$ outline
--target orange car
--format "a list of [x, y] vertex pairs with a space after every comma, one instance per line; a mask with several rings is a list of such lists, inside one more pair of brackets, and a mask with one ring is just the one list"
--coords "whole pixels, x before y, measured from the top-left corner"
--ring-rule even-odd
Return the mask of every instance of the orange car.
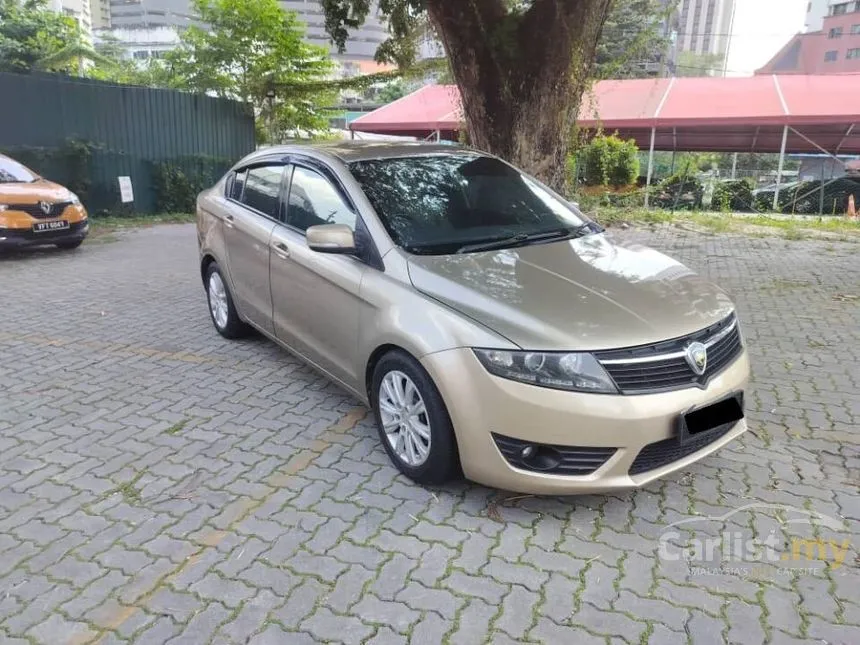
[[43, 178], [21, 164], [0, 154], [0, 250], [35, 245], [52, 244], [62, 248], [72, 249], [81, 245], [89, 230], [87, 213], [77, 196], [66, 188]]

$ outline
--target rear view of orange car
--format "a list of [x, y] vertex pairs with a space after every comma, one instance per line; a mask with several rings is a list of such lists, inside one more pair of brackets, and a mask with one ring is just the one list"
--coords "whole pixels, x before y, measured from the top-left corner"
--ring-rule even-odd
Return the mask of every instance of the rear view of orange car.
[[8, 157], [0, 155], [0, 251], [19, 247], [50, 244], [69, 249], [79, 247], [89, 231], [87, 213], [77, 196], [66, 188], [41, 177], [23, 165]]

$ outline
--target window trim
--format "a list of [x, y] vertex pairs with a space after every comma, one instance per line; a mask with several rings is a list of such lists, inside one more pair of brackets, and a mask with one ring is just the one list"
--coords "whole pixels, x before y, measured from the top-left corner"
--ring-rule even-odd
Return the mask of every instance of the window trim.
[[285, 210], [283, 219], [278, 221], [280, 225], [306, 239], [306, 231], [288, 223], [289, 197], [292, 186], [294, 171], [297, 166], [317, 173], [330, 182], [349, 208], [356, 216], [356, 221], [354, 233], [357, 246], [361, 243], [362, 248], [357, 248], [358, 254], [340, 257], [351, 257], [365, 265], [384, 273], [385, 267], [375, 242], [361, 212], [349, 194], [340, 178], [327, 164], [315, 158], [299, 154], [292, 154], [285, 157], [290, 168], [288, 182], [284, 182], [286, 189], [283, 194], [282, 205]]
[[[232, 169], [225, 184], [225, 191], [224, 196], [226, 200], [232, 204], [237, 205], [254, 214], [260, 216], [277, 223], [284, 223], [286, 214], [284, 211], [284, 220], [281, 219], [281, 213], [283, 209], [283, 199], [286, 181], [286, 169], [290, 167], [290, 181], [292, 176], [292, 169], [290, 163], [281, 157], [272, 157], [270, 158], [260, 159], [239, 167]], [[231, 196], [227, 191], [228, 188], [232, 188], [236, 174], [240, 172], [249, 171], [254, 168], [271, 165], [280, 165], [285, 170], [282, 174], [277, 197], [278, 205], [278, 213], [274, 217], [255, 208], [241, 201], [245, 191], [246, 182], [243, 182], [242, 191], [242, 195], [237, 199]]]
[[354, 233], [358, 231], [358, 221], [362, 219], [362, 226], [364, 223], [361, 214], [348, 194], [340, 180], [333, 171], [322, 163], [318, 164], [312, 163], [317, 160], [301, 156], [291, 157], [290, 165], [291, 167], [289, 185], [283, 196], [282, 206], [286, 209], [283, 220], [279, 220], [281, 224], [305, 237], [306, 231], [288, 223], [289, 199], [295, 167], [302, 167], [318, 174], [330, 182], [349, 208], [356, 216], [356, 229]]

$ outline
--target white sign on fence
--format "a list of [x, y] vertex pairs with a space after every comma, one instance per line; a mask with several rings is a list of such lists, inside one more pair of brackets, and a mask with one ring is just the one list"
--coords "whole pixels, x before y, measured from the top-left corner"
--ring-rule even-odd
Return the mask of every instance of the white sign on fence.
[[122, 203], [129, 203], [134, 201], [133, 186], [129, 176], [119, 176], [118, 181]]

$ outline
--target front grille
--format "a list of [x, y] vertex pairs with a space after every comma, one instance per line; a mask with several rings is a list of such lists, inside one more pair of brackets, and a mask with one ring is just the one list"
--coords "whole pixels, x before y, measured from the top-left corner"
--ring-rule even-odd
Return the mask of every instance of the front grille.
[[39, 219], [48, 219], [60, 217], [68, 206], [73, 204], [67, 201], [48, 204], [49, 208], [47, 214], [42, 208], [39, 203], [31, 204], [8, 204], [7, 209], [26, 213], [32, 217]]
[[[615, 453], [617, 449], [610, 447], [587, 447], [538, 444], [493, 433], [493, 438], [501, 453], [512, 466], [529, 471], [560, 475], [572, 475], [581, 476], [591, 474], [607, 462]], [[528, 459], [522, 459], [522, 450], [530, 446], [535, 447], [535, 456]]]
[[629, 469], [629, 475], [636, 475], [665, 466], [693, 454], [709, 445], [724, 436], [734, 427], [735, 423], [730, 423], [693, 437], [681, 445], [676, 437], [649, 444], [641, 450]]
[[[732, 314], [722, 321], [705, 329], [687, 336], [651, 345], [595, 353], [598, 359], [613, 379], [621, 392], [625, 394], [641, 394], [673, 390], [696, 386], [703, 387], [715, 376], [729, 366], [742, 350], [742, 343], [736, 316]], [[707, 348], [707, 366], [703, 375], [696, 375], [689, 365], [685, 355], [687, 347], [694, 342], [703, 343]]]

